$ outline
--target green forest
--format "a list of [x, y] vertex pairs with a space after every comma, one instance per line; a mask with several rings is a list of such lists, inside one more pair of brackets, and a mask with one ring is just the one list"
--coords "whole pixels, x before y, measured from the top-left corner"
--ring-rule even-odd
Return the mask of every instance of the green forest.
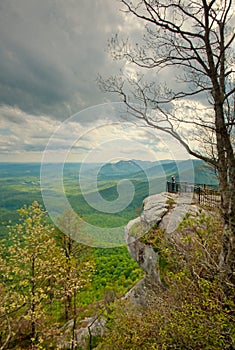
[[8, 233], [5, 238], [1, 240], [1, 316], [0, 323], [2, 347], [6, 342], [6, 348], [12, 348], [21, 349], [30, 347], [41, 348], [56, 348], [54, 340], [63, 335], [62, 326], [71, 319], [75, 319], [97, 311], [98, 304], [110, 290], [118, 297], [124, 294], [137, 279], [141, 277], [141, 273], [139, 269], [129, 256], [125, 247], [117, 248], [111, 251], [95, 249], [80, 245], [48, 223], [48, 219], [45, 212], [38, 203], [34, 202], [31, 206], [25, 206], [19, 210], [19, 222], [12, 226], [8, 226]]
[[[0, 268], [1, 272], [0, 331], [0, 349], [149, 349], [232, 349], [234, 345], [234, 290], [228, 285], [228, 291], [224, 292], [220, 278], [216, 273], [219, 246], [222, 230], [219, 214], [215, 209], [194, 218], [186, 216], [178, 229], [181, 236], [180, 242], [172, 243], [156, 225], [141, 238], [144, 243], [151, 245], [159, 255], [159, 266], [165, 290], [155, 290], [153, 295], [149, 295], [143, 307], [134, 305], [124, 298], [125, 294], [143, 278], [144, 273], [130, 255], [125, 245], [114, 248], [93, 248], [81, 244], [59, 230], [51, 220], [43, 205], [40, 189], [38, 165], [28, 164], [1, 164], [2, 170], [1, 183], [2, 187], [1, 200], [1, 245]], [[78, 215], [98, 226], [111, 227], [127, 224], [129, 220], [140, 215], [142, 200], [149, 194], [143, 174], [129, 172], [129, 178], [132, 178], [136, 189], [136, 196], [126, 211], [116, 215], [97, 212], [87, 204], [76, 186], [76, 180], [71, 165], [65, 178], [65, 189], [72, 205]], [[105, 319], [105, 326], [102, 336], [89, 334], [85, 344], [81, 346], [77, 339], [77, 332], [89, 316]], [[108, 172], [101, 174], [99, 184], [102, 195], [108, 200], [114, 200], [117, 180], [127, 175], [126, 171], [116, 170], [109, 173], [108, 179], [104, 179]], [[67, 212], [58, 219], [73, 226], [73, 217]], [[167, 163], [168, 177], [175, 171], [174, 165]], [[210, 168], [207, 173], [202, 174], [201, 179], [213, 179]], [[196, 162], [195, 173], [199, 168], [197, 177], [200, 177], [202, 164]], [[164, 189], [165, 183], [161, 182], [158, 193]]]

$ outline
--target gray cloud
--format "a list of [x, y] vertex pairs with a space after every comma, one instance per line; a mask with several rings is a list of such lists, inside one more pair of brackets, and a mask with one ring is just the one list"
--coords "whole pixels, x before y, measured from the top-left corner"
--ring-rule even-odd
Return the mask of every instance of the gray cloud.
[[44, 0], [40, 1], [34, 0], [13, 0], [9, 1], [3, 0], [0, 4], [0, 37], [1, 41], [0, 52], [0, 104], [18, 107], [24, 111], [36, 115], [48, 114], [56, 118], [64, 119], [70, 115], [88, 106], [102, 102], [104, 97], [99, 91], [95, 81], [98, 71], [111, 72], [116, 65], [111, 62], [105, 50], [108, 38], [115, 32], [122, 23], [122, 16], [118, 10], [119, 5], [117, 1], [101, 0], [81, 0], [77, 1], [71, 0]]
[[[40, 161], [41, 153], [46, 146], [49, 139], [60, 123], [81, 110], [74, 123], [66, 124], [66, 130], [54, 144], [55, 149], [63, 149], [68, 141], [76, 133], [85, 135], [79, 144], [73, 146], [75, 152], [78, 149], [85, 154], [90, 148], [86, 145], [97, 147], [101, 143], [121, 134], [125, 136], [124, 130], [120, 130], [115, 125], [111, 131], [107, 128], [103, 133], [101, 138], [98, 132], [86, 140], [86, 133], [90, 128], [98, 129], [96, 120], [113, 121], [119, 121], [120, 112], [117, 106], [92, 108], [97, 104], [102, 104], [107, 98], [116, 100], [118, 96], [106, 95], [99, 91], [96, 79], [98, 73], [107, 76], [115, 74], [123, 63], [113, 62], [107, 51], [107, 41], [118, 31], [121, 37], [131, 36], [134, 41], [140, 39], [144, 28], [135, 20], [119, 11], [120, 4], [119, 0], [0, 0], [0, 132], [1, 136], [0, 147], [0, 154], [6, 154], [3, 160], [27, 160], [36, 159]], [[164, 147], [157, 142], [155, 137], [146, 136], [145, 132], [136, 127], [129, 130], [127, 125], [123, 123], [126, 128], [127, 140], [133, 140], [156, 148], [156, 153], [160, 149], [164, 151]], [[152, 72], [145, 72], [145, 77], [153, 79]], [[131, 156], [132, 149], [130, 146], [125, 152]], [[135, 68], [126, 65], [124, 70], [132, 69], [135, 73]], [[164, 76], [172, 82], [172, 75]], [[108, 156], [112, 156], [111, 148]], [[16, 159], [13, 154], [18, 154]]]

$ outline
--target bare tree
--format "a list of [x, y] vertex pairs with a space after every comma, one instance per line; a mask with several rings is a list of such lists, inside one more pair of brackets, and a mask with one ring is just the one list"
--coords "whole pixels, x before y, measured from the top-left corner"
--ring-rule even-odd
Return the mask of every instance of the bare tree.
[[[220, 266], [220, 272], [230, 284], [235, 282], [234, 268], [235, 262], [235, 160], [233, 144], [233, 138], [235, 121], [234, 114], [234, 28], [234, 0], [121, 0], [127, 14], [134, 16], [139, 23], [143, 23], [143, 37], [138, 43], [134, 43], [129, 39], [120, 39], [118, 35], [110, 40], [109, 49], [114, 59], [121, 59], [132, 66], [132, 74], [123, 73], [107, 79], [99, 78], [102, 90], [119, 94], [128, 107], [130, 113], [144, 121], [149, 126], [166, 132], [183, 145], [189, 154], [205, 161], [217, 169], [222, 198], [222, 214], [224, 221], [224, 235], [221, 243]], [[200, 142], [203, 134], [208, 136], [203, 139], [211, 141], [205, 152]], [[165, 76], [171, 77], [167, 84], [160, 80]]]

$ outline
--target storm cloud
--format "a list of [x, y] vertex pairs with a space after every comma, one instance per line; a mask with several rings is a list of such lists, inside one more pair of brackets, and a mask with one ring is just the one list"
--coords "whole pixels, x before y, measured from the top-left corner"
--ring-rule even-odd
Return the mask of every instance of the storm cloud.
[[[86, 135], [90, 128], [97, 128], [99, 118], [110, 121], [117, 119], [115, 109], [104, 107], [105, 113], [97, 113], [95, 105], [101, 105], [106, 101], [117, 102], [118, 96], [106, 95], [100, 91], [96, 80], [99, 73], [105, 77], [116, 74], [122, 68], [125, 73], [136, 74], [135, 67], [123, 62], [114, 61], [108, 51], [108, 40], [117, 33], [123, 38], [130, 37], [133, 42], [141, 40], [143, 33], [143, 23], [125, 13], [119, 0], [0, 0], [0, 157], [0, 161], [40, 161], [44, 150], [57, 127], [67, 121], [73, 115], [79, 114], [74, 124], [66, 124], [66, 131], [55, 145], [56, 149], [62, 148], [75, 133]], [[139, 133], [135, 126], [126, 133], [118, 128], [110, 130], [106, 128], [101, 136], [94, 133], [88, 140], [84, 138], [74, 149], [79, 151], [77, 158], [82, 159], [84, 152], [88, 151], [91, 146], [98, 149], [101, 144], [118, 134], [119, 138], [137, 140], [141, 146], [145, 145], [151, 147], [166, 157], [165, 146], [160, 144], [158, 135], [151, 140], [146, 131]], [[126, 145], [121, 148], [123, 156], [135, 157], [135, 150]], [[163, 77], [173, 83], [173, 75], [169, 73]], [[146, 78], [154, 79], [151, 71], [144, 73]], [[142, 152], [137, 152], [137, 157], [145, 157]], [[114, 146], [107, 157], [111, 157], [111, 152], [118, 146]], [[103, 147], [100, 153], [103, 158], [104, 152]], [[98, 112], [103, 109], [98, 107]]]
[[83, 108], [102, 102], [104, 98], [95, 82], [98, 72], [110, 72], [117, 67], [111, 60], [106, 52], [108, 38], [122, 26], [123, 17], [118, 9], [119, 5], [117, 1], [97, 0], [81, 0], [77, 1], [69, 0], [12, 0], [8, 1], [4, 0], [0, 2], [0, 36], [1, 40], [0, 51], [0, 104], [17, 107], [30, 114], [39, 115], [45, 114], [59, 119], [63, 119]]

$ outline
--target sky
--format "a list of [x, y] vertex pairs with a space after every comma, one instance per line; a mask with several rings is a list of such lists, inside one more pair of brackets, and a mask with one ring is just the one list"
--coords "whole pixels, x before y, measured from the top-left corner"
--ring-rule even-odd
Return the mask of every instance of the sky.
[[121, 67], [127, 71], [132, 68], [112, 60], [108, 51], [108, 41], [115, 33], [139, 37], [143, 29], [139, 23], [123, 12], [123, 8], [119, 0], [0, 0], [0, 162], [39, 162], [47, 157], [48, 145], [53, 145], [53, 152], [48, 156], [51, 161], [67, 160], [72, 161], [117, 161], [121, 159], [136, 159], [151, 160], [166, 159], [178, 157], [182, 159], [188, 157], [176, 143], [165, 136], [116, 118], [117, 110], [119, 106], [117, 97], [105, 94], [100, 90], [96, 81], [98, 74], [106, 76], [117, 73]]

